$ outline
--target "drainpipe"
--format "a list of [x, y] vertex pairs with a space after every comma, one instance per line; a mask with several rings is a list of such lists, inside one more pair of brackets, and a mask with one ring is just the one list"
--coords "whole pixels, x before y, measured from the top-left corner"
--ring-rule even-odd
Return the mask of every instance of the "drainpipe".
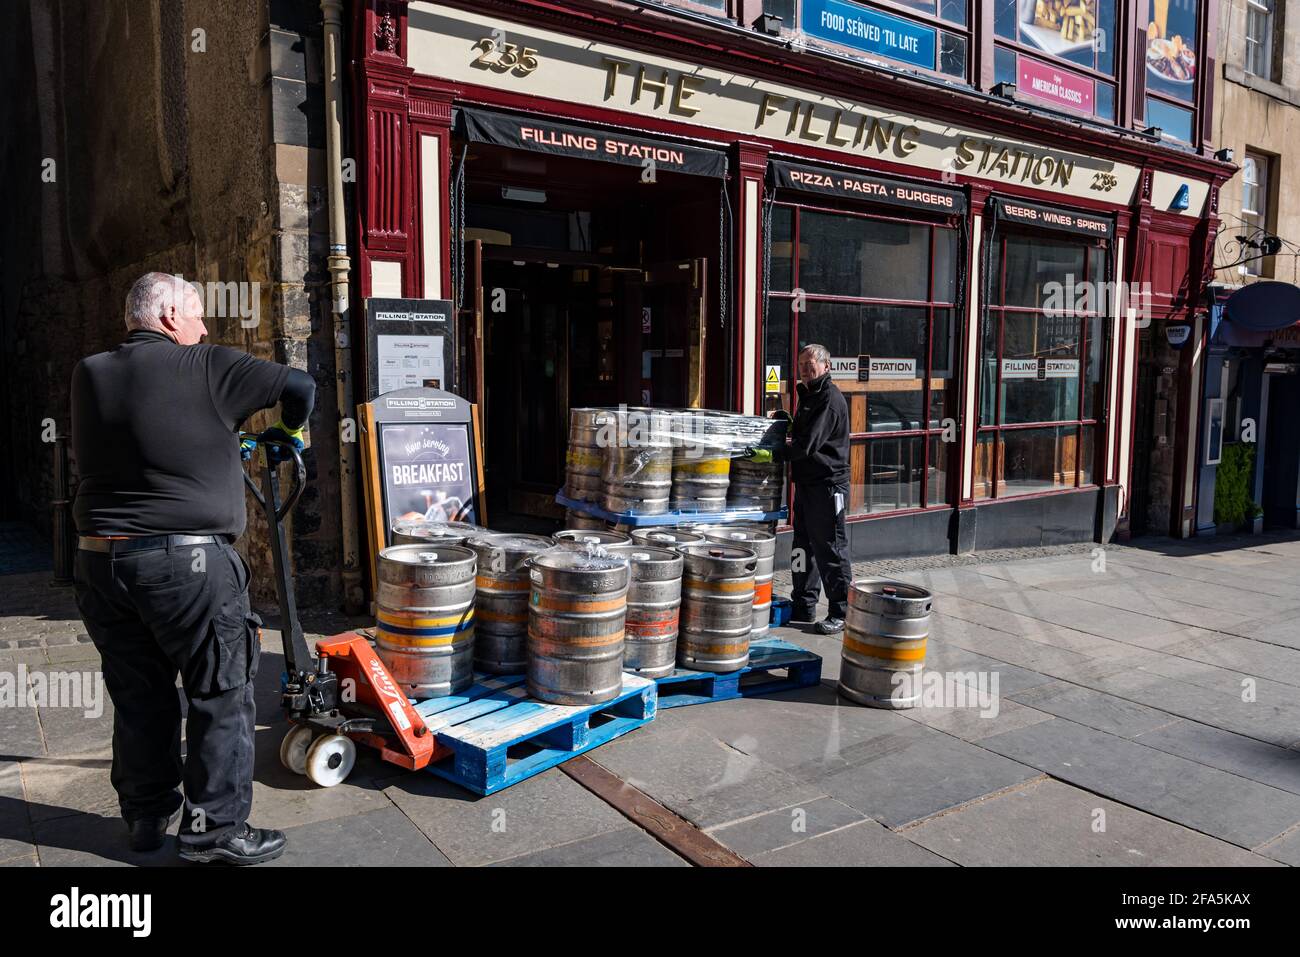
[[[329, 192], [329, 245], [328, 268], [331, 275], [332, 293], [331, 306], [334, 322], [334, 353], [336, 376], [336, 399], [340, 420], [355, 420], [350, 319], [348, 312], [350, 260], [347, 251], [347, 239], [341, 164], [342, 106], [341, 72], [342, 68], [342, 0], [321, 0], [324, 23], [324, 57], [327, 157], [327, 173]], [[364, 599], [361, 583], [356, 485], [357, 465], [357, 440], [344, 441], [340, 430], [339, 453], [339, 485], [343, 562], [342, 572], [345, 610], [349, 615], [362, 611]]]

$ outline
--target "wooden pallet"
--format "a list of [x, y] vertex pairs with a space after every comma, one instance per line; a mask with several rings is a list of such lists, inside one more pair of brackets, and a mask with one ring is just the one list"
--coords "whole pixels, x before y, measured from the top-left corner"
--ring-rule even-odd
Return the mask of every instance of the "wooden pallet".
[[547, 704], [527, 696], [523, 676], [480, 677], [480, 681], [462, 694], [427, 700], [414, 705], [436, 737], [437, 745], [428, 770], [481, 795], [492, 794], [650, 722], [657, 711], [657, 689], [654, 681], [625, 673], [622, 692], [612, 702], [588, 707]]
[[749, 664], [738, 671], [720, 674], [679, 668], [672, 674], [658, 679], [658, 708], [663, 709], [768, 694], [817, 685], [821, 679], [822, 657], [780, 638], [768, 638], [751, 643]]

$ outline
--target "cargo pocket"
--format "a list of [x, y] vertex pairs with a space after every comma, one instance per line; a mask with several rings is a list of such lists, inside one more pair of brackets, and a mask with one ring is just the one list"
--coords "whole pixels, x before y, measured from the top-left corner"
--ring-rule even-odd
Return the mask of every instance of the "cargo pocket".
[[210, 638], [200, 666], [202, 673], [196, 683], [199, 693], [212, 696], [243, 687], [256, 675], [260, 655], [259, 628], [261, 619], [251, 613], [246, 615], [219, 615], [212, 619]]

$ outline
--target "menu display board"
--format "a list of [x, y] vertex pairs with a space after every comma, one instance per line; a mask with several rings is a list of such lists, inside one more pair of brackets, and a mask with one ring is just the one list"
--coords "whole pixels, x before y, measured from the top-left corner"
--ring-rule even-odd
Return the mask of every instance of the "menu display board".
[[453, 390], [457, 348], [455, 314], [452, 301], [437, 299], [394, 299], [370, 298], [365, 300], [367, 341], [366, 394], [368, 398], [401, 389], [418, 388]]
[[457, 521], [487, 525], [481, 436], [477, 407], [452, 393], [432, 388], [412, 388], [386, 393], [358, 407], [362, 465], [372, 577], [375, 565], [374, 557], [391, 542], [393, 522], [400, 520]]

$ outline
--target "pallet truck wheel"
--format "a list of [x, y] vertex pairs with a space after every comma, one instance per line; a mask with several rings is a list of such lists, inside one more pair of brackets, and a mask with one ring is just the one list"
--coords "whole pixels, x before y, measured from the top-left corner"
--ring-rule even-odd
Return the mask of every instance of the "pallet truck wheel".
[[354, 766], [356, 755], [356, 747], [351, 739], [343, 735], [329, 734], [318, 739], [310, 747], [306, 756], [306, 775], [316, 784], [322, 787], [332, 787], [344, 781]]
[[311, 728], [300, 725], [293, 725], [285, 735], [281, 744], [279, 754], [282, 765], [291, 772], [301, 775], [306, 773], [307, 754], [312, 743], [313, 733]]

